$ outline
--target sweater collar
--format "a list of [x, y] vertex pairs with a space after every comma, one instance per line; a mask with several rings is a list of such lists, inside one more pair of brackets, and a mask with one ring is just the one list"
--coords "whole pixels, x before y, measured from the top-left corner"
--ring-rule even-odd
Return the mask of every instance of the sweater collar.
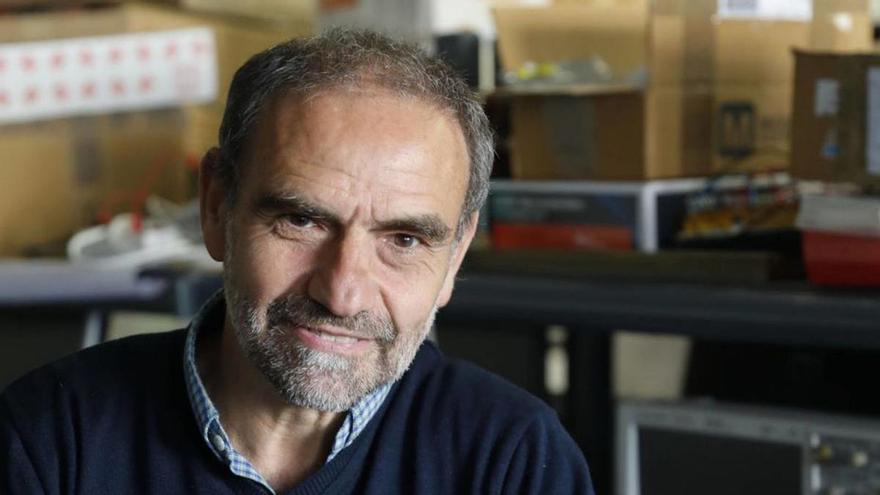
[[[253, 480], [274, 495], [274, 491], [248, 460], [234, 449], [220, 422], [219, 413], [210, 398], [197, 370], [196, 361], [197, 339], [200, 333], [221, 331], [225, 312], [225, 298], [221, 289], [207, 301], [195, 316], [188, 327], [184, 351], [184, 370], [186, 386], [190, 403], [203, 440], [207, 446], [220, 461], [226, 464], [231, 471], [238, 476]], [[335, 437], [331, 451], [326, 460], [327, 464], [344, 449], [351, 445], [375, 415], [389, 394], [393, 384], [388, 383], [361, 398], [346, 414], [342, 424]]]

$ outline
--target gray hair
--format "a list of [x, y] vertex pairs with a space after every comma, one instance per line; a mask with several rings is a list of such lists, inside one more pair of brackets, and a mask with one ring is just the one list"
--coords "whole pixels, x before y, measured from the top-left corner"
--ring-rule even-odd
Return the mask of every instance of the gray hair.
[[219, 135], [221, 158], [214, 170], [227, 188], [230, 200], [234, 200], [241, 173], [237, 165], [249, 136], [255, 127], [263, 107], [279, 92], [307, 97], [321, 91], [344, 87], [375, 86], [392, 90], [403, 96], [415, 97], [435, 105], [441, 110], [450, 112], [461, 128], [466, 142], [470, 163], [466, 194], [456, 234], [460, 235], [474, 214], [482, 207], [488, 193], [489, 177], [494, 156], [494, 136], [480, 101], [459, 76], [442, 60], [427, 55], [416, 46], [397, 41], [375, 32], [334, 29], [318, 37], [290, 40], [255, 55], [236, 72], [230, 88]]

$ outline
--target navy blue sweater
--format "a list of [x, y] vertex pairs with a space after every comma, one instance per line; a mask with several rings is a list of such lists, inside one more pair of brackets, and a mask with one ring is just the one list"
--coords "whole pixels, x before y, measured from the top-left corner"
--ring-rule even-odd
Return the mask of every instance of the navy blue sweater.
[[[8, 387], [0, 397], [0, 494], [91, 494], [184, 493], [189, 494], [266, 493], [258, 484], [235, 476], [209, 450], [199, 434], [184, 386], [182, 359], [185, 333], [179, 332], [129, 338], [82, 351], [29, 374]], [[356, 441], [288, 494], [504, 493], [593, 493], [587, 466], [581, 453], [547, 405], [502, 380], [471, 365], [447, 359], [431, 344], [423, 344], [412, 366]]]

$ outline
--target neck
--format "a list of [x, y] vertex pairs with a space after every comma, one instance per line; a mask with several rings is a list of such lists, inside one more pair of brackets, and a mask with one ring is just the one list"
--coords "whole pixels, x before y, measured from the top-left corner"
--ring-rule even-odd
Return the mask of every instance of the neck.
[[286, 403], [259, 370], [252, 365], [238, 343], [227, 317], [222, 335], [205, 335], [199, 338], [197, 357], [199, 372], [207, 390], [219, 413], [222, 424], [236, 450], [247, 458], [277, 492], [291, 488], [319, 469], [325, 462], [345, 413], [327, 412], [293, 406]]

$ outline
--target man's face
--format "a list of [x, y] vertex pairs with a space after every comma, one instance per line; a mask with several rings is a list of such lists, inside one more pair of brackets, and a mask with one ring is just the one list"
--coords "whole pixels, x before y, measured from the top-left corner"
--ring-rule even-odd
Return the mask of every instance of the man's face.
[[[206, 242], [213, 256], [224, 260], [228, 321], [246, 355], [289, 404], [327, 411], [343, 411], [375, 387], [399, 377], [410, 363], [432, 323], [436, 309], [449, 301], [453, 280], [474, 229], [469, 229], [458, 243], [455, 236], [467, 184], [468, 155], [462, 133], [455, 121], [432, 105], [377, 89], [327, 91], [304, 100], [290, 96], [275, 99], [263, 115], [242, 157], [240, 184], [235, 205], [218, 205], [217, 225], [206, 229]], [[221, 195], [213, 182], [215, 198]]]

